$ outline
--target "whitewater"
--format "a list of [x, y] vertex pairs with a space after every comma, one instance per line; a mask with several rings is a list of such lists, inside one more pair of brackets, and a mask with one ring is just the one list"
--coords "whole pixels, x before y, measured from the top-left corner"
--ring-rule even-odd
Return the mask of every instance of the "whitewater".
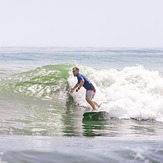
[[[101, 106], [100, 111], [107, 111], [111, 116], [119, 118], [134, 118], [140, 120], [146, 120], [151, 119], [163, 122], [163, 79], [160, 75], [158, 71], [150, 71], [144, 68], [143, 66], [127, 67], [120, 71], [115, 70], [117, 69], [103, 70], [97, 70], [81, 66], [81, 72], [85, 73], [91, 81], [94, 81], [94, 84], [97, 90], [97, 96], [95, 96], [95, 100], [99, 103], [103, 102], [106, 103]], [[77, 93], [72, 94], [75, 100], [75, 102], [82, 106], [86, 106], [89, 107], [83, 98], [85, 93], [84, 89]], [[73, 76], [71, 74], [68, 79], [71, 88], [76, 82]]]

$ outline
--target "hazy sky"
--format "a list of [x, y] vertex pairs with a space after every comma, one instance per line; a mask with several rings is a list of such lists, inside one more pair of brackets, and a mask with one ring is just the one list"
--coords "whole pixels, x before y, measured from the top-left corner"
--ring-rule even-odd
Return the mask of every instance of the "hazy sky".
[[163, 47], [163, 0], [0, 0], [0, 46], [66, 46], [81, 47], [85, 46], [104, 47]]

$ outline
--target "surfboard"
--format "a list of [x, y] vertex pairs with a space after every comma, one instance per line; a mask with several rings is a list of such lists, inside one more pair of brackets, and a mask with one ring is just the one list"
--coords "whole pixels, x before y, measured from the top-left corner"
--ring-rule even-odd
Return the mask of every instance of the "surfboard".
[[93, 120], [106, 119], [109, 114], [107, 113], [109, 112], [103, 111], [99, 111], [95, 112], [85, 112], [83, 115], [84, 120]]

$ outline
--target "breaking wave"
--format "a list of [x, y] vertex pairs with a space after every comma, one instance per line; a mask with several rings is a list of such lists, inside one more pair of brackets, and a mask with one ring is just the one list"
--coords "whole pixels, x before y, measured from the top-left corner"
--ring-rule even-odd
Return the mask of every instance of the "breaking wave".
[[[122, 70], [110, 69], [104, 69], [98, 70], [87, 67], [82, 65], [78, 65], [80, 72], [86, 76], [92, 81], [96, 88], [97, 92], [94, 100], [99, 103], [104, 102], [99, 110], [105, 110], [112, 116], [119, 118], [125, 118], [127, 119], [132, 118], [140, 120], [155, 120], [163, 122], [163, 78], [158, 71], [151, 71], [141, 66], [130, 67], [126, 67]], [[27, 96], [37, 97], [38, 98], [52, 100], [56, 98], [59, 100], [66, 100], [70, 94], [73, 98], [75, 103], [81, 106], [90, 107], [85, 100], [85, 91], [82, 87], [78, 93], [69, 94], [69, 88], [73, 86], [78, 80], [72, 75], [71, 70], [74, 65], [67, 64], [62, 64], [58, 65], [50, 65], [39, 67], [36, 69], [11, 76], [0, 80], [0, 91], [1, 93], [9, 91], [13, 92]]]

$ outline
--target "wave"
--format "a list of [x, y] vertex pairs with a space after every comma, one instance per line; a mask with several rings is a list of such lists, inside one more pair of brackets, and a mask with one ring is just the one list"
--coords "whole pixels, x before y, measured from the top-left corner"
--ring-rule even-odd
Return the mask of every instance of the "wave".
[[64, 98], [67, 88], [68, 90], [68, 86], [67, 79], [69, 74], [68, 73], [72, 66], [73, 65], [60, 64], [62, 65], [50, 65], [39, 67], [37, 69], [30, 71], [25, 72], [11, 76], [1, 80], [0, 85], [1, 89], [0, 87], [1, 92], [4, 91], [12, 91], [16, 93], [20, 93], [29, 96], [45, 99], [52, 99], [56, 97], [60, 98]]
[[[86, 76], [92, 81], [96, 88], [97, 92], [94, 100], [98, 102], [98, 103], [105, 102], [100, 109], [108, 112], [111, 116], [119, 118], [125, 118], [127, 119], [132, 118], [140, 120], [154, 120], [163, 122], [163, 78], [158, 71], [151, 71], [147, 69], [140, 65], [133, 67], [126, 67], [121, 71], [114, 69], [104, 69], [98, 70], [88, 67], [82, 65], [78, 65], [80, 72]], [[67, 64], [63, 64], [59, 65], [50, 65], [39, 67], [37, 69], [30, 71], [14, 75], [4, 79], [1, 79], [0, 84], [0, 92], [11, 91], [17, 93], [26, 95], [43, 99], [53, 100], [55, 97], [59, 100], [67, 100], [69, 95], [68, 89], [76, 84], [77, 80], [72, 74], [71, 70], [74, 65]], [[81, 106], [90, 107], [85, 100], [85, 91], [82, 87], [78, 93], [74, 92], [71, 96], [73, 97], [75, 103]]]

